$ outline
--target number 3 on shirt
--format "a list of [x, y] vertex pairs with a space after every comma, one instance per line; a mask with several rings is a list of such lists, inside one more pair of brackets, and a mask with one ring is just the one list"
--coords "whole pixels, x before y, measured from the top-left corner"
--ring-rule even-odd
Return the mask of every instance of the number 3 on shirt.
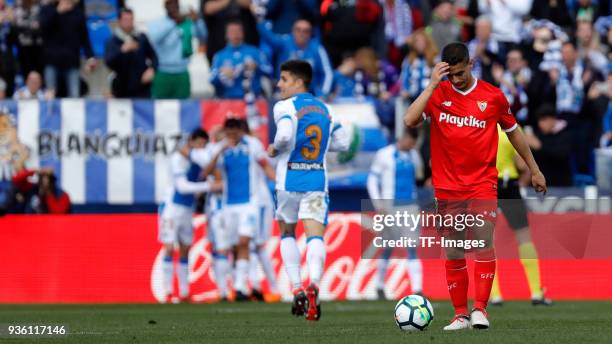
[[306, 127], [304, 131], [304, 135], [310, 139], [309, 141], [312, 146], [312, 150], [308, 147], [302, 147], [301, 152], [302, 156], [307, 160], [315, 160], [319, 157], [320, 149], [321, 151], [322, 129], [318, 126], [313, 124]]

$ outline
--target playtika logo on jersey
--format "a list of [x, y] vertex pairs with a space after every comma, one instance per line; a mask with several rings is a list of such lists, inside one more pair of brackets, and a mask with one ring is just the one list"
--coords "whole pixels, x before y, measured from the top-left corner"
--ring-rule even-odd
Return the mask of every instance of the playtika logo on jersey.
[[457, 116], [443, 112], [441, 112], [439, 118], [439, 122], [442, 123], [454, 124], [458, 127], [465, 127], [463, 126], [478, 128], [486, 128], [486, 121], [478, 119], [472, 116], [466, 117]]

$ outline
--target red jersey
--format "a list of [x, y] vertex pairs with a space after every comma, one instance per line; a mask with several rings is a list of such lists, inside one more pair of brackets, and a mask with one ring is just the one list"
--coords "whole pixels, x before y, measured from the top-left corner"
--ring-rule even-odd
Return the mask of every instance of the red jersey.
[[497, 123], [507, 132], [517, 129], [517, 124], [504, 95], [498, 88], [484, 81], [475, 79], [474, 85], [464, 92], [457, 89], [447, 80], [440, 82], [427, 103], [424, 113], [426, 117], [431, 119], [431, 156], [432, 182], [435, 190], [456, 191], [467, 194], [482, 191], [487, 194], [496, 190], [498, 173], [496, 167], [496, 159], [498, 144]]

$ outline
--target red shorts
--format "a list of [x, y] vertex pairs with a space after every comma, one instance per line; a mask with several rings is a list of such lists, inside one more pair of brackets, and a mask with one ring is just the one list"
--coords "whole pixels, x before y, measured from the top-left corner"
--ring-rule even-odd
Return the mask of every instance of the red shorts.
[[454, 215], [463, 214], [482, 215], [486, 221], [495, 223], [497, 210], [497, 191], [494, 187], [489, 189], [479, 189], [467, 191], [463, 191], [443, 189], [436, 189], [434, 193], [436, 201], [436, 209], [438, 214], [450, 214]]
[[479, 188], [475, 190], [461, 191], [462, 190], [435, 189], [434, 192], [435, 198], [439, 200], [441, 199], [448, 200], [493, 200], [497, 200], [497, 188]]

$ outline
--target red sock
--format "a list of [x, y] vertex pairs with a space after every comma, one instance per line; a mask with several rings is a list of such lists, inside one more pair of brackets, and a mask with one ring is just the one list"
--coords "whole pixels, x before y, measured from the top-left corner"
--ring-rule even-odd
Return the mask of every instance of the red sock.
[[466, 259], [456, 259], [452, 260], [447, 260], [445, 265], [446, 269], [446, 274], [447, 284], [452, 303], [455, 310], [455, 315], [467, 315], [467, 296], [469, 281], [466, 263]]
[[492, 260], [475, 260], [474, 278], [475, 284], [475, 299], [474, 308], [486, 309], [490, 294], [495, 274], [496, 266], [496, 261], [494, 257]]

